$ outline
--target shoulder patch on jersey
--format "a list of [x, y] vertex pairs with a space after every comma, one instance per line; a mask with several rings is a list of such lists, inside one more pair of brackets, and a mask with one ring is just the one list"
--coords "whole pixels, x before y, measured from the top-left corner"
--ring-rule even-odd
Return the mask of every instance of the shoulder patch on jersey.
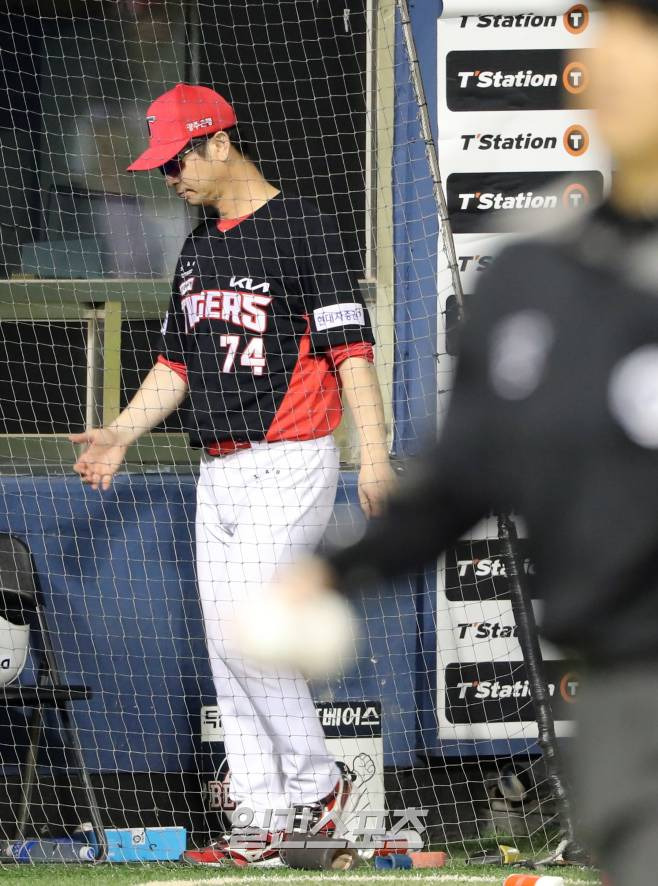
[[639, 348], [620, 360], [613, 369], [609, 380], [608, 391], [608, 403], [612, 415], [630, 439], [642, 447], [654, 449], [658, 448], [658, 345], [650, 344]]
[[196, 282], [196, 276], [190, 276], [183, 280], [179, 287], [179, 291], [181, 296], [187, 295], [189, 293], [193, 290]]
[[348, 325], [365, 325], [365, 314], [363, 305], [356, 303], [341, 303], [332, 306], [328, 306], [315, 309], [313, 313], [315, 323], [317, 331], [324, 331], [333, 328]]
[[504, 317], [495, 324], [491, 333], [489, 345], [489, 372], [492, 385], [496, 393], [504, 399], [513, 401], [525, 399], [538, 387], [544, 374], [547, 361], [555, 336], [553, 325], [548, 316], [539, 310], [525, 309]]

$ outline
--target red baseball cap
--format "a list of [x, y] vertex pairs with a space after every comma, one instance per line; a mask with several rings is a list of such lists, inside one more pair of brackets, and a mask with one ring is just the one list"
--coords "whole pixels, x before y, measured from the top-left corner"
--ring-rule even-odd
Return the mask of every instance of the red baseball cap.
[[149, 107], [146, 118], [150, 136], [148, 148], [126, 169], [130, 171], [155, 169], [175, 157], [192, 138], [230, 128], [237, 123], [235, 113], [231, 105], [220, 95], [209, 88], [181, 83], [157, 98]]

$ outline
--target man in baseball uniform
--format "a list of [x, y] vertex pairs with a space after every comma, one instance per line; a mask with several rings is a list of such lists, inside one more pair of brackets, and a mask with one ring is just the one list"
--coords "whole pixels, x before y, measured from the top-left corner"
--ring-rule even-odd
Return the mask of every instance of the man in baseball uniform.
[[[72, 436], [72, 442], [87, 445], [73, 469], [95, 489], [107, 490], [130, 445], [190, 398], [190, 444], [203, 450], [197, 494], [196, 536], [198, 581], [214, 682], [222, 718], [234, 802], [255, 812], [252, 824], [268, 834], [280, 827], [270, 811], [309, 806], [319, 812], [345, 804], [350, 785], [329, 753], [305, 679], [296, 672], [265, 671], [241, 658], [231, 647], [231, 631], [236, 609], [261, 594], [278, 566], [313, 548], [320, 541], [332, 512], [339, 472], [339, 456], [332, 434], [342, 417], [341, 394], [352, 410], [360, 441], [359, 500], [367, 515], [376, 514], [392, 483], [380, 393], [373, 366], [373, 337], [367, 310], [351, 277], [335, 223], [309, 201], [282, 193], [265, 179], [240, 145], [234, 110], [216, 91], [181, 83], [158, 98], [148, 109], [149, 147], [128, 169], [145, 170], [160, 168], [169, 187], [188, 204], [214, 210], [186, 239], [176, 270], [171, 301], [163, 322], [160, 356], [131, 402], [111, 425]], [[187, 861], [220, 865], [233, 855], [224, 837], [203, 851], [187, 853]], [[270, 846], [248, 860], [264, 860], [275, 854]]]

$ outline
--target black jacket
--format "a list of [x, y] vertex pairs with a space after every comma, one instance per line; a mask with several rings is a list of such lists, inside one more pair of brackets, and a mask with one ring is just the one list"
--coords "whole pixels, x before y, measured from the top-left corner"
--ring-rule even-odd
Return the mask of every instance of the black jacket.
[[372, 521], [364, 538], [354, 546], [329, 553], [329, 561], [346, 591], [426, 565], [492, 510], [511, 509], [525, 517], [540, 593], [547, 600], [542, 629], [548, 638], [597, 662], [658, 656], [658, 265], [658, 226], [652, 222], [630, 222], [604, 206], [580, 227], [549, 241], [520, 243], [504, 251], [484, 276], [470, 306], [463, 333], [453, 394], [438, 444], [411, 468], [409, 477], [381, 519]]

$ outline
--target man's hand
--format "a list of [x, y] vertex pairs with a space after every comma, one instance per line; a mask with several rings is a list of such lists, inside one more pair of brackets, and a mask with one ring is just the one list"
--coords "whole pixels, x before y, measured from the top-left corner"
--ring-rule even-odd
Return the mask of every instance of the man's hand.
[[362, 463], [358, 479], [358, 492], [360, 504], [367, 518], [378, 516], [382, 513], [385, 502], [397, 484], [397, 478], [390, 464], [387, 451], [384, 447], [379, 455], [374, 459]]
[[128, 446], [145, 433], [151, 430], [180, 406], [188, 392], [187, 382], [168, 366], [157, 362], [144, 380], [132, 400], [108, 428], [92, 430], [68, 437], [72, 443], [88, 445], [74, 466], [74, 471], [79, 474], [82, 480], [94, 489], [108, 490], [113, 477], [123, 462]]
[[117, 433], [107, 429], [96, 429], [72, 435], [68, 439], [75, 444], [87, 444], [87, 448], [82, 453], [73, 467], [74, 471], [79, 474], [83, 482], [87, 483], [95, 490], [99, 489], [106, 490], [110, 487], [113, 476], [121, 466], [128, 448], [126, 444], [121, 443]]

